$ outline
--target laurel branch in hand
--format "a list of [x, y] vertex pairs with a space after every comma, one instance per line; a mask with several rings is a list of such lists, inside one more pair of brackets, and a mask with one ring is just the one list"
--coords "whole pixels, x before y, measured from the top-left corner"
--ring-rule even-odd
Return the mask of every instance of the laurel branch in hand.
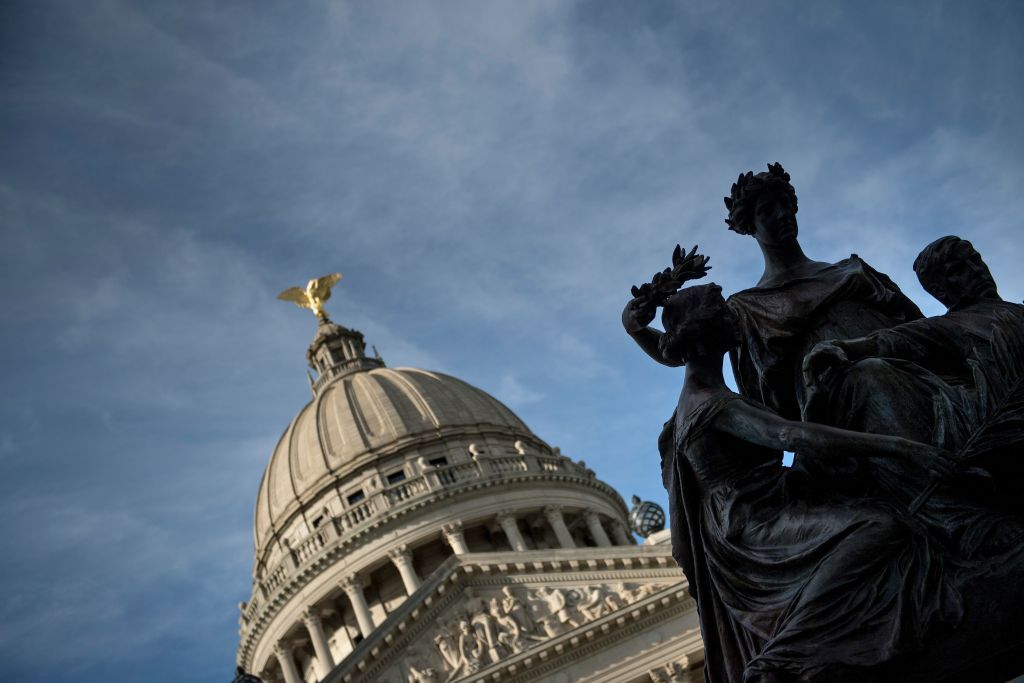
[[650, 282], [631, 287], [631, 292], [639, 307], [650, 310], [663, 306], [669, 297], [676, 293], [686, 281], [698, 279], [704, 277], [711, 268], [708, 264], [709, 260], [708, 256], [698, 254], [696, 245], [687, 253], [677, 244], [672, 255], [672, 266], [654, 274]]

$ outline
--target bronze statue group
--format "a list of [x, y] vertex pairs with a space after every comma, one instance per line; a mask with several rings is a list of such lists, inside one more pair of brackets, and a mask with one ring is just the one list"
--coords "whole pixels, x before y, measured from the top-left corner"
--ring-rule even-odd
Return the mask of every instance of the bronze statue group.
[[[676, 249], [671, 266], [634, 291], [622, 314], [625, 330], [656, 362], [686, 369], [683, 392], [659, 440], [663, 480], [669, 494], [673, 554], [687, 575], [700, 615], [708, 683], [799, 681], [938, 680], [971, 672], [977, 681], [1010, 677], [1024, 646], [1024, 528], [1020, 451], [1024, 427], [1024, 305], [1002, 301], [989, 270], [969, 242], [950, 235], [927, 245], [913, 265], [922, 286], [949, 309], [945, 315], [926, 318], [892, 281], [855, 255], [836, 263], [811, 261], [797, 241], [797, 198], [789, 176], [777, 163], [766, 172], [741, 174], [726, 200], [729, 228], [758, 241], [766, 265], [759, 283], [726, 299], [717, 285], [682, 286], [707, 274], [708, 257]], [[722, 373], [723, 355], [729, 352], [739, 395], [726, 386]], [[792, 468], [782, 467], [782, 451], [795, 453]], [[649, 327], [661, 307], [663, 332]]]

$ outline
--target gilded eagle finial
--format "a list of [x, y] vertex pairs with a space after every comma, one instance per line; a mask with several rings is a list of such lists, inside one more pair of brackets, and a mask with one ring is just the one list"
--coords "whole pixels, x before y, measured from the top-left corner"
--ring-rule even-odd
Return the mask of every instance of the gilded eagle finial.
[[299, 287], [290, 287], [279, 294], [277, 298], [281, 300], [290, 301], [302, 308], [308, 308], [321, 320], [327, 320], [327, 315], [323, 307], [323, 303], [330, 298], [332, 288], [342, 277], [340, 273], [334, 273], [310, 280], [304, 290]]

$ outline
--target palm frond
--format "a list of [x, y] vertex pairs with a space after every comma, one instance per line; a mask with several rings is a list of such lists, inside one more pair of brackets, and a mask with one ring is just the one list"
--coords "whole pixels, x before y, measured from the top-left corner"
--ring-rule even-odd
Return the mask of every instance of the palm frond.
[[[972, 392], [963, 392], [959, 415], [965, 427], [961, 432], [963, 436], [956, 445], [956, 459], [963, 464], [980, 457], [996, 454], [1024, 441], [1024, 326], [1020, 318], [1005, 312], [997, 313], [993, 326], [991, 343], [987, 349], [975, 348], [970, 363], [974, 376], [974, 387]], [[910, 506], [911, 514], [916, 513], [938, 487], [937, 482], [930, 485]], [[940, 429], [948, 429], [948, 424], [942, 423]]]

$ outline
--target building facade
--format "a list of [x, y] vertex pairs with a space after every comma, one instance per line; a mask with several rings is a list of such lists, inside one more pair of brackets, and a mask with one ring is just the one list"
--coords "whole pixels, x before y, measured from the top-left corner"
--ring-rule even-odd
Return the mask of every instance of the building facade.
[[581, 461], [573, 461], [535, 435], [511, 410], [484, 392], [454, 377], [418, 369], [388, 368], [379, 357], [366, 356], [363, 335], [322, 318], [308, 352], [313, 398], [289, 424], [270, 458], [258, 491], [254, 523], [255, 556], [251, 599], [241, 605], [238, 666], [270, 683], [437, 683], [455, 681], [637, 682], [702, 680], [703, 653], [694, 605], [662, 531], [636, 545], [623, 499]]

